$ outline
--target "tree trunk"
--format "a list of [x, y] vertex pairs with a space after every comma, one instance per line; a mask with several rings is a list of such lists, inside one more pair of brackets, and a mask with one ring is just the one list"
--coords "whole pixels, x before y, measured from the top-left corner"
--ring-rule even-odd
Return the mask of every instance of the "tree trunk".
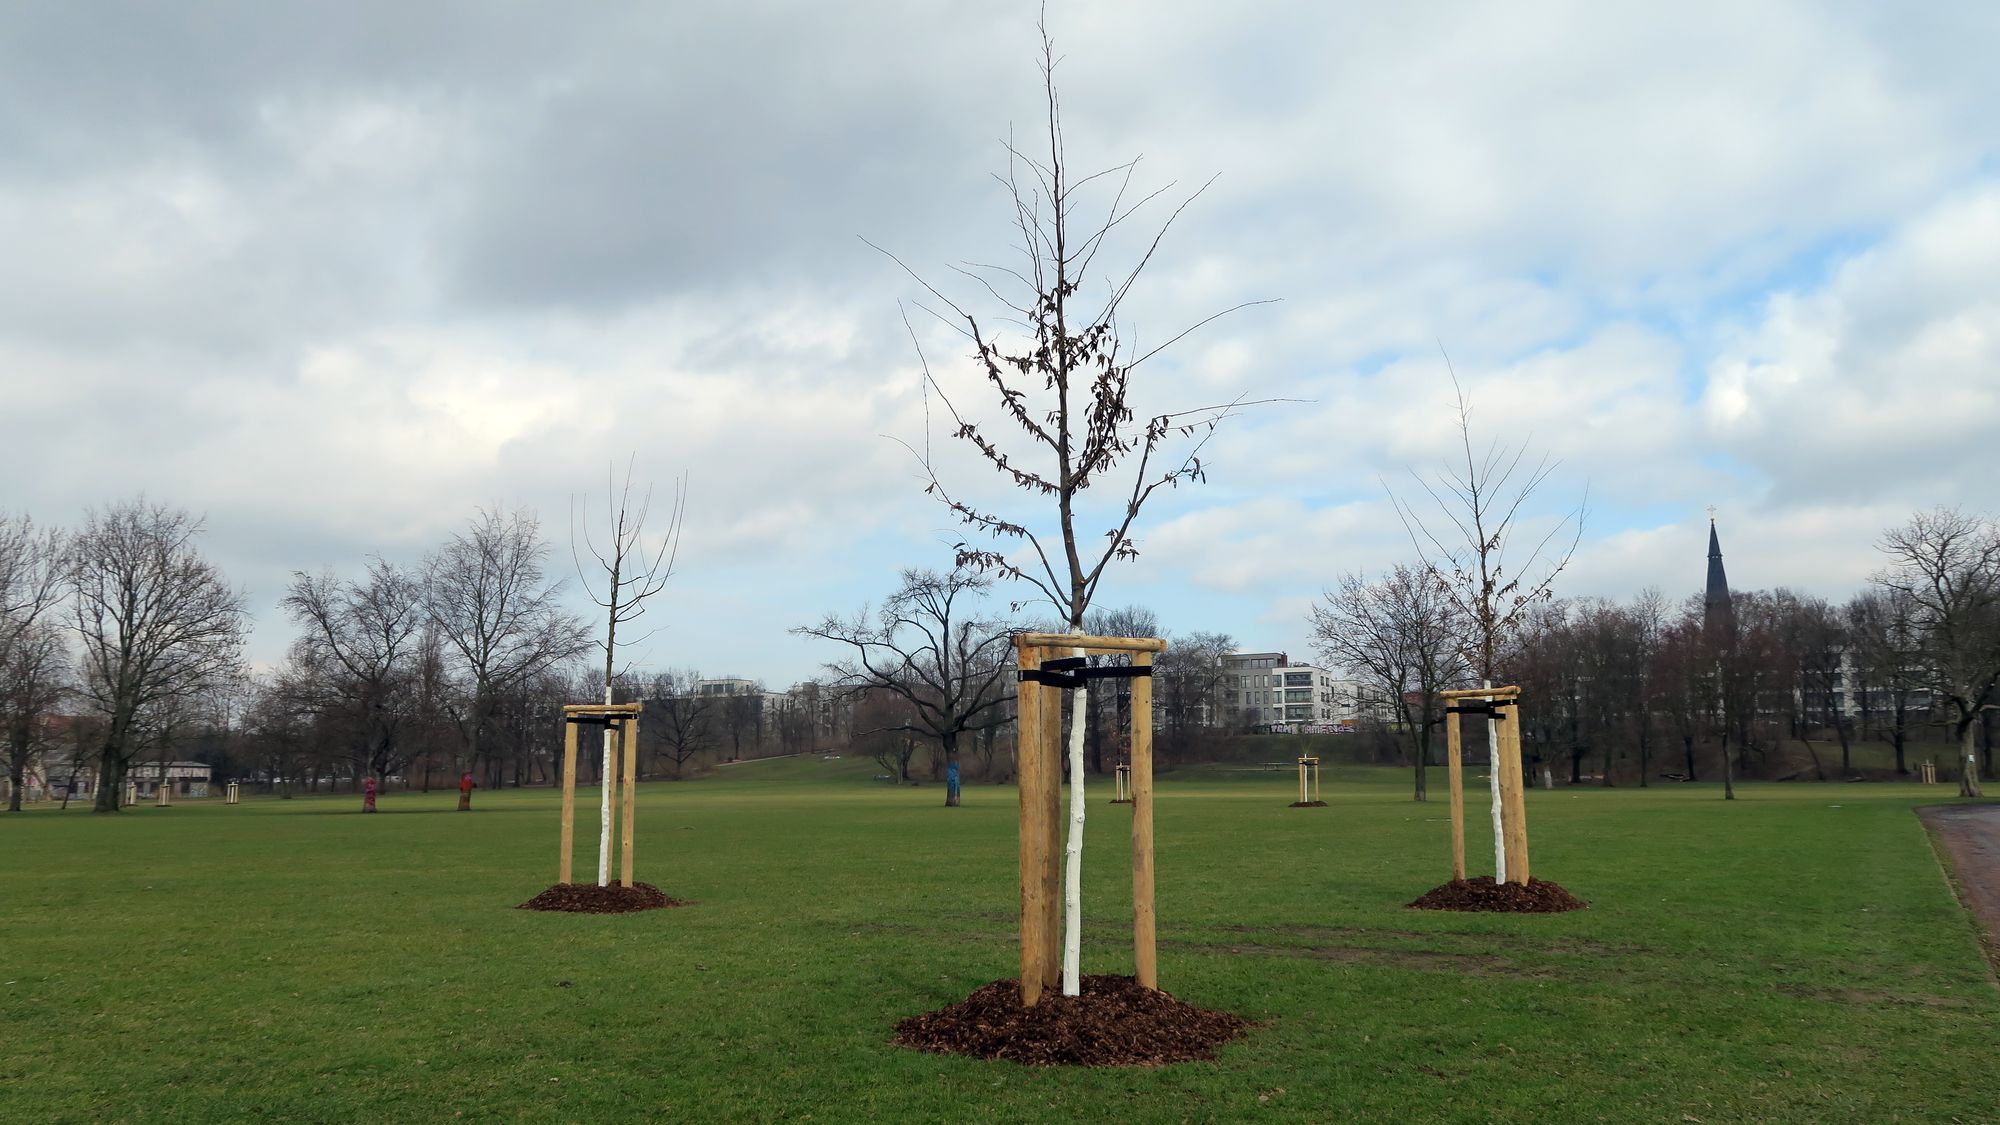
[[1725, 800], [1736, 800], [1733, 783], [1733, 777], [1734, 771], [1728, 747], [1728, 736], [1725, 728], [1721, 746], [1721, 751], [1725, 788]]
[[1080, 685], [1073, 690], [1072, 718], [1068, 757], [1071, 775], [1069, 830], [1065, 853], [1065, 922], [1062, 970], [1062, 986], [1064, 996], [1080, 996], [1081, 888], [1081, 869], [1085, 822], [1084, 739], [1088, 715], [1088, 687]]
[[100, 753], [98, 785], [93, 804], [93, 811], [99, 813], [115, 813], [120, 811], [120, 796], [124, 779], [123, 763], [114, 749], [107, 745]]
[[1981, 737], [1981, 774], [1992, 773], [1993, 721], [1996, 713], [1990, 709], [1981, 711], [1980, 727]]
[[[1799, 739], [1806, 748], [1811, 758], [1817, 780], [1822, 781], [1826, 780], [1821, 760], [1811, 739], [1803, 736]], [[1798, 729], [1802, 732], [1805, 728], [1801, 725]]]
[[1697, 781], [1697, 776], [1694, 748], [1695, 740], [1692, 735], [1684, 734], [1683, 736], [1685, 763], [1688, 782]]
[[1974, 732], [1974, 715], [1967, 715], [1959, 722], [1960, 762], [1960, 797], [1979, 798], [1983, 796], [1980, 780], [1979, 762], [1976, 750]]

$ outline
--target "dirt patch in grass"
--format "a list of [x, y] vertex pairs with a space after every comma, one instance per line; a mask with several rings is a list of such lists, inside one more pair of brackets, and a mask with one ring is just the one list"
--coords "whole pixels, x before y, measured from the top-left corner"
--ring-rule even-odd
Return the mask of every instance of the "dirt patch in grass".
[[1776, 991], [1795, 997], [1868, 1007], [1878, 1007], [1886, 1005], [1909, 1006], [1937, 1009], [1959, 1009], [1973, 1007], [1972, 1003], [1964, 998], [1927, 995], [1907, 995], [1872, 989], [1811, 987], [1805, 985], [1779, 984]]
[[1085, 974], [1080, 996], [1070, 997], [1046, 990], [1033, 1008], [1022, 1007], [1018, 979], [998, 980], [982, 986], [962, 1001], [930, 1013], [907, 1018], [897, 1025], [895, 1043], [924, 1051], [1012, 1061], [1028, 1065], [1151, 1066], [1213, 1058], [1215, 1049], [1247, 1031], [1251, 1022], [1231, 1014], [1194, 1007], [1160, 991], [1146, 988], [1127, 976]]
[[1498, 884], [1488, 875], [1470, 879], [1449, 881], [1407, 904], [1407, 908], [1472, 912], [1557, 913], [1586, 908], [1587, 904], [1553, 882], [1533, 878], [1525, 885], [1513, 883]]
[[593, 884], [555, 884], [518, 907], [527, 910], [599, 914], [626, 913], [688, 905], [685, 901], [671, 898], [655, 886], [644, 882], [636, 882], [631, 886], [616, 884], [600, 887]]
[[1328, 807], [1327, 803], [1321, 800], [1313, 800], [1315, 801], [1295, 802], [1291, 803], [1288, 807], [1293, 808], [1321, 808]]
[[1929, 806], [1914, 810], [1929, 831], [1935, 847], [1947, 864], [1949, 881], [1962, 903], [1976, 918], [1981, 944], [1995, 973], [2000, 973], [2000, 804]]
[[1463, 975], [1536, 977], [1556, 975], [1555, 970], [1523, 967], [1506, 958], [1485, 954], [1472, 954], [1426, 949], [1403, 949], [1351, 946], [1297, 946], [1275, 945], [1258, 942], [1241, 942], [1222, 945], [1167, 941], [1160, 944], [1164, 947], [1203, 953], [1237, 956], [1282, 957], [1384, 966], [1401, 969], [1450, 972]]

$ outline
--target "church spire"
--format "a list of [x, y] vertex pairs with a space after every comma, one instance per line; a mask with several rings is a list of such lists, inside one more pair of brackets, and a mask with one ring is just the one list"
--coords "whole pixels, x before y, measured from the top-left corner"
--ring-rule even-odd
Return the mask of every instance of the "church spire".
[[1733, 607], [1712, 509], [1711, 510], [1707, 576], [1704, 603], [1704, 627], [1711, 640], [1719, 645], [1727, 645], [1734, 637]]

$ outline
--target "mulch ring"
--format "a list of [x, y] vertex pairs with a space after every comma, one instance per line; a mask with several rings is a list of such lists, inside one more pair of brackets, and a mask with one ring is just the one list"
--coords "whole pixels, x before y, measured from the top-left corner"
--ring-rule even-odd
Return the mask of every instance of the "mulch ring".
[[1294, 808], [1319, 808], [1328, 807], [1327, 802], [1320, 800], [1293, 802], [1287, 807]]
[[967, 999], [931, 1013], [906, 1018], [897, 1025], [896, 1044], [926, 1051], [1012, 1061], [1028, 1065], [1153, 1066], [1214, 1058], [1214, 1049], [1244, 1033], [1252, 1023], [1232, 1014], [1193, 1007], [1163, 992], [1141, 986], [1130, 976], [1085, 974], [1080, 997], [1067, 997], [1054, 990], [1044, 991], [1034, 1008], [1022, 1008], [1018, 979], [997, 980], [975, 990]]
[[594, 884], [555, 884], [518, 907], [527, 910], [599, 914], [627, 913], [687, 905], [684, 901], [671, 898], [654, 885], [636, 881], [630, 888], [619, 883], [601, 887]]
[[1558, 884], [1531, 877], [1526, 886], [1510, 882], [1497, 885], [1491, 876], [1481, 876], [1470, 879], [1449, 881], [1407, 904], [1407, 908], [1471, 912], [1556, 913], [1584, 909], [1588, 904], [1572, 895]]

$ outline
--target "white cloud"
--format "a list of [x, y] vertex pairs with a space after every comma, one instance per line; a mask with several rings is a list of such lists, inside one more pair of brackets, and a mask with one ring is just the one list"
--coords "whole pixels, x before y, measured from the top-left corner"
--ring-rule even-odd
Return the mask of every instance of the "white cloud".
[[[782, 679], [811, 667], [783, 626], [880, 596], [900, 563], [947, 563], [954, 522], [921, 495], [909, 454], [882, 434], [921, 443], [923, 399], [894, 301], [919, 291], [854, 235], [868, 235], [940, 282], [953, 261], [1006, 255], [1005, 198], [985, 177], [1011, 124], [1025, 137], [1037, 121], [1029, 16], [909, 2], [824, 11], [645, 8], [590, 21], [550, 4], [494, 22], [480, 6], [278, 6], [236, 14], [235, 35], [197, 34], [196, 21], [134, 14], [130, 41], [106, 42], [89, 3], [0, 15], [0, 97], [39, 109], [0, 126], [0, 467], [15, 505], [55, 523], [137, 488], [211, 514], [213, 551], [268, 604], [292, 567], [353, 566], [371, 550], [415, 556], [481, 505], [530, 503], [559, 534], [569, 499], [633, 449], [652, 480], [692, 471], [685, 622], [748, 640], [700, 662]], [[1076, 4], [1055, 13], [1069, 134], [1081, 168], [1145, 153], [1140, 183], [1218, 181], [1186, 213], [1136, 294], [1124, 326], [1150, 343], [1239, 301], [1283, 297], [1212, 324], [1144, 371], [1142, 412], [1235, 397], [1295, 399], [1244, 411], [1204, 451], [1209, 483], [1161, 495], [1138, 529], [1144, 557], [1113, 572], [1105, 598], [1137, 590], [1255, 645], [1341, 570], [1382, 568], [1410, 549], [1382, 493], [1457, 456], [1441, 342], [1473, 397], [1481, 435], [1523, 440], [1561, 462], [1531, 519], [1558, 518], [1589, 485], [1594, 527], [1564, 589], [1595, 594], [1699, 582], [1702, 506], [1720, 504], [1733, 572], [1743, 584], [1833, 587], [1868, 572], [1873, 533], [1917, 506], [1986, 499], [1986, 450], [2000, 434], [2000, 188], [1992, 180], [2000, 70], [1985, 64], [2000, 8], [1706, 4], [1648, 8], [1539, 0], [1503, 6], [1154, 5]], [[955, 401], [983, 420], [987, 400], [948, 333], [917, 326]], [[970, 499], [1019, 508], [1018, 496], [945, 442], [939, 465]]]

